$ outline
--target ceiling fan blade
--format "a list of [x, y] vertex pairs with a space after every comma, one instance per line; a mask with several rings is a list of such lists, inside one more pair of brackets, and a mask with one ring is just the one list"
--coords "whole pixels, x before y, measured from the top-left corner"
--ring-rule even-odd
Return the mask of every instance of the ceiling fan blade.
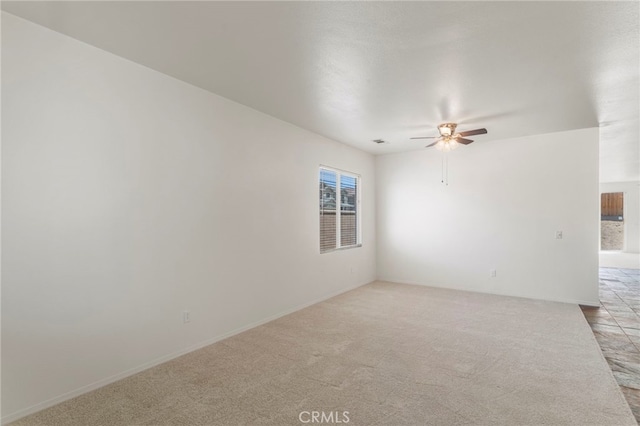
[[434, 139], [439, 137], [411, 137], [413, 138], [409, 138], [412, 139]]
[[487, 133], [487, 130], [484, 128], [480, 129], [472, 130], [469, 131], [459, 132], [458, 135], [463, 137], [476, 135], [485, 134]]
[[467, 145], [473, 142], [473, 140], [463, 138], [459, 137], [455, 138], [455, 140], [459, 143], [465, 145]]
[[435, 141], [437, 142], [434, 142], [424, 147], [426, 148], [431, 147], [437, 144], [439, 141]]

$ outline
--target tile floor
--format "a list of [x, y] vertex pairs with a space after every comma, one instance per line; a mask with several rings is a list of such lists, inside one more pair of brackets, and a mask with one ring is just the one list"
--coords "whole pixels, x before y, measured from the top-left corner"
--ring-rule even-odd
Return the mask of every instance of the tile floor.
[[593, 331], [595, 336], [608, 363], [639, 424], [640, 424], [640, 270], [634, 269], [600, 268], [600, 307], [582, 307], [583, 312]]

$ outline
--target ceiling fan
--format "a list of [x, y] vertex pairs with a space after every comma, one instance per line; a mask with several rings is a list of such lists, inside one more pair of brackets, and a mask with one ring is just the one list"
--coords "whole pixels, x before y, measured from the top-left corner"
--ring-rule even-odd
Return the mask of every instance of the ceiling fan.
[[439, 125], [438, 129], [440, 133], [440, 137], [414, 137], [409, 139], [439, 139], [425, 147], [435, 146], [437, 150], [445, 151], [449, 151], [456, 148], [459, 144], [468, 145], [474, 141], [466, 138], [468, 136], [486, 134], [487, 130], [484, 128], [461, 132], [456, 133], [457, 123], [445, 123]]

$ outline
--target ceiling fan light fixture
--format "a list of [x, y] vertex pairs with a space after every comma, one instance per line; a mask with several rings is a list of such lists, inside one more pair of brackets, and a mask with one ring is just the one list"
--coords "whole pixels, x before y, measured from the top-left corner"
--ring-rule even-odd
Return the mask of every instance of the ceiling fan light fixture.
[[451, 151], [457, 148], [459, 144], [458, 143], [455, 139], [442, 139], [436, 143], [434, 147], [438, 150], [441, 151], [446, 152]]

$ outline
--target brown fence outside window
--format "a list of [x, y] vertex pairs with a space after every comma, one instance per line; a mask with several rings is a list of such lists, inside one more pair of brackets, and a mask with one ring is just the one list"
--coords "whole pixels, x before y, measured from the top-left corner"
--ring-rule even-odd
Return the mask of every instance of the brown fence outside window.
[[623, 220], [623, 195], [622, 191], [617, 193], [601, 193], [601, 220]]

